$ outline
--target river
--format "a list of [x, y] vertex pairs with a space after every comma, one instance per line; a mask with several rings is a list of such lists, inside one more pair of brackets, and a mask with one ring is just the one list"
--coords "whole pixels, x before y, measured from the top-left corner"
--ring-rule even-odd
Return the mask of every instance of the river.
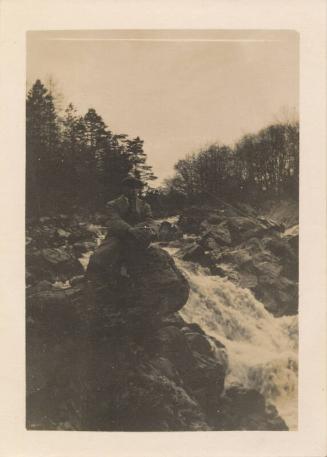
[[[264, 305], [257, 300], [249, 290], [237, 286], [225, 278], [210, 275], [206, 270], [191, 262], [182, 261], [175, 256], [176, 248], [165, 248], [173, 256], [177, 265], [187, 278], [191, 288], [189, 300], [180, 312], [185, 321], [199, 324], [207, 334], [217, 338], [226, 346], [229, 360], [229, 370], [225, 383], [226, 387], [237, 384], [249, 388], [254, 388], [264, 395], [266, 399], [275, 405], [291, 431], [297, 429], [297, 421], [298, 381], [297, 377], [298, 367], [298, 316], [287, 316], [276, 318], [265, 309]], [[83, 255], [80, 261], [86, 269], [91, 252]], [[103, 234], [99, 231], [98, 244], [103, 238]]]
[[217, 338], [226, 346], [229, 360], [229, 372], [226, 379], [226, 386], [237, 384], [250, 388], [254, 388], [264, 395], [266, 399], [275, 405], [291, 431], [297, 429], [297, 401], [298, 341], [298, 316], [286, 316], [277, 318], [268, 312], [249, 290], [238, 287], [225, 278], [209, 275], [204, 269], [189, 262], [181, 261], [175, 257], [176, 264], [188, 279], [191, 289], [189, 300], [180, 312], [183, 318], [188, 322], [193, 322], [199, 324], [207, 334]]

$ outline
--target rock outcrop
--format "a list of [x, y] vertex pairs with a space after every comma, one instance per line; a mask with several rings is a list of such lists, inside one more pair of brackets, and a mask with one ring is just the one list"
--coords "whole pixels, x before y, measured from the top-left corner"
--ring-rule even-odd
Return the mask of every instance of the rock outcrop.
[[174, 224], [171, 223], [167, 221], [163, 221], [160, 225], [158, 235], [159, 241], [164, 242], [174, 241], [182, 238], [183, 234], [180, 228]]
[[[226, 277], [241, 287], [250, 289], [269, 311], [276, 316], [296, 314], [298, 309], [298, 232], [290, 230], [285, 231], [285, 226], [268, 218], [254, 216], [252, 211], [246, 208], [249, 214], [240, 215], [231, 208], [216, 210], [203, 208], [193, 214], [189, 209], [180, 217], [179, 224], [181, 228], [187, 235], [176, 256], [184, 260], [198, 263], [204, 267], [209, 268], [212, 274]], [[192, 241], [188, 238], [193, 235]]]
[[[37, 430], [175, 431], [220, 430], [284, 430], [288, 428], [275, 410], [258, 392], [240, 387], [225, 389], [225, 379], [228, 368], [228, 355], [223, 344], [216, 339], [208, 336], [198, 325], [186, 322], [178, 312], [187, 302], [189, 291], [188, 283], [169, 254], [158, 247], [150, 247], [144, 256], [130, 259], [126, 274], [121, 274], [106, 283], [86, 280], [76, 262], [79, 255], [95, 244], [94, 231], [79, 223], [69, 224], [66, 218], [59, 231], [54, 229], [57, 221], [46, 219], [36, 228], [29, 228], [27, 249], [28, 269], [31, 275], [26, 294], [27, 414], [27, 428]], [[212, 255], [223, 254], [226, 264], [238, 265], [245, 276], [246, 271], [241, 268], [256, 251], [257, 257], [251, 260], [253, 269], [260, 270], [269, 278], [280, 277], [278, 260], [268, 272], [261, 249], [253, 245], [250, 257], [248, 239], [236, 255], [233, 251], [231, 226], [224, 225], [216, 230], [215, 223], [224, 224], [222, 220], [211, 217], [209, 222], [213, 240], [222, 245], [210, 251]], [[210, 258], [203, 244], [208, 234], [202, 236], [203, 243], [196, 243], [204, 262]], [[57, 281], [68, 281], [60, 288], [56, 288]], [[197, 230], [202, 231], [199, 216]], [[195, 255], [191, 248], [186, 255]]]

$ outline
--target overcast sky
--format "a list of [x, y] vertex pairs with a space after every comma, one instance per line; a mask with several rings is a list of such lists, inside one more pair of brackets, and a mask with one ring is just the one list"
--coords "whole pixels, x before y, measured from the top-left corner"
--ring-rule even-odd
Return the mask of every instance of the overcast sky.
[[173, 173], [173, 165], [180, 158], [213, 142], [232, 143], [246, 133], [254, 132], [283, 116], [282, 111], [298, 109], [298, 38], [296, 32], [278, 31], [271, 32], [255, 31], [85, 31], [64, 32], [29, 32], [27, 46], [27, 76], [28, 88], [37, 78], [46, 83], [50, 75], [57, 84], [57, 88], [63, 95], [63, 106], [72, 101], [80, 114], [84, 114], [91, 107], [96, 109], [113, 133], [126, 133], [131, 137], [140, 136], [144, 141], [144, 149], [159, 181]]

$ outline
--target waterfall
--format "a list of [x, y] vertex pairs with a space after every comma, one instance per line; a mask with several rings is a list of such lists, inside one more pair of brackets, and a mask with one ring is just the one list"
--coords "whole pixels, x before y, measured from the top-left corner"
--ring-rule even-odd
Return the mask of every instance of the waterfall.
[[[209, 275], [206, 270], [191, 263], [175, 259], [176, 263], [190, 283], [191, 291], [188, 302], [180, 312], [183, 318], [188, 322], [193, 322], [199, 324], [207, 334], [213, 336], [218, 339], [226, 346], [229, 360], [229, 369], [225, 385], [238, 384], [248, 388], [254, 388], [263, 394], [265, 398], [276, 406], [280, 414], [286, 422], [291, 430], [297, 429], [297, 355], [298, 339], [297, 316], [286, 316], [277, 318], [270, 314], [249, 290], [241, 288], [224, 278]], [[174, 250], [168, 249], [172, 255]]]
[[[225, 383], [225, 387], [237, 384], [249, 388], [254, 388], [263, 394], [265, 398], [276, 406], [281, 416], [287, 424], [290, 430], [297, 430], [297, 392], [298, 382], [297, 378], [298, 364], [298, 316], [287, 316], [276, 318], [266, 310], [263, 304], [257, 300], [249, 290], [237, 286], [225, 278], [210, 275], [207, 270], [191, 262], [182, 261], [174, 255], [178, 249], [166, 246], [165, 250], [173, 256], [177, 266], [184, 274], [189, 282], [191, 290], [189, 300], [179, 313], [188, 322], [198, 323], [207, 334], [216, 338], [226, 346], [228, 355], [229, 367]], [[86, 268], [91, 252], [86, 252], [80, 260], [84, 268]], [[102, 231], [98, 230], [97, 245], [104, 237]]]

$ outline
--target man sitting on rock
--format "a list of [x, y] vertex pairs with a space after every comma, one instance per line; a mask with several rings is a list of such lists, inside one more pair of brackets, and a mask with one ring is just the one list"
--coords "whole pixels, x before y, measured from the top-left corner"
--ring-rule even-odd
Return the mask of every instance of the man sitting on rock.
[[137, 196], [143, 185], [142, 181], [132, 175], [128, 175], [122, 182], [123, 188], [123, 194], [116, 199], [111, 201], [106, 204], [106, 211], [108, 218], [107, 227], [108, 229], [106, 238], [91, 257], [88, 266], [86, 275], [88, 279], [100, 280], [106, 283], [111, 278], [117, 277], [117, 273], [123, 276], [128, 276], [128, 256], [132, 255], [135, 256], [141, 255], [144, 251], [156, 237], [157, 232], [150, 206]]

